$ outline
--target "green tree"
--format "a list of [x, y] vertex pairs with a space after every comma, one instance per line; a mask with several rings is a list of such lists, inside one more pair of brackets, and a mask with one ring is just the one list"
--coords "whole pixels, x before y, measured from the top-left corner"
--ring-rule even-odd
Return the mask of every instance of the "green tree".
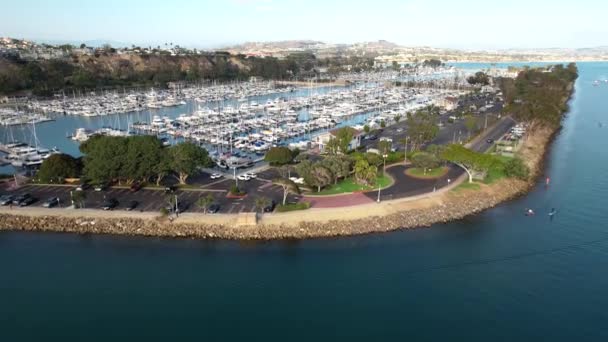
[[370, 128], [369, 125], [364, 125], [364, 126], [363, 128], [365, 133], [368, 134], [370, 132]]
[[475, 152], [458, 144], [451, 144], [453, 145], [448, 145], [442, 153], [441, 157], [442, 159], [453, 163], [463, 168], [467, 173], [469, 177], [469, 183], [473, 182], [473, 172], [486, 172], [498, 162], [494, 156]]
[[530, 171], [528, 167], [520, 158], [513, 158], [506, 163], [504, 169], [505, 173], [508, 177], [517, 178], [523, 180], [528, 180]]
[[71, 194], [71, 199], [73, 204], [75, 208], [84, 208], [85, 206], [86, 196], [86, 192], [82, 191], [72, 191]]
[[265, 161], [269, 163], [270, 165], [274, 166], [278, 166], [288, 164], [292, 162], [294, 156], [293, 156], [292, 152], [289, 148], [285, 147], [273, 147], [265, 154]]
[[397, 124], [400, 120], [401, 120], [402, 116], [401, 114], [398, 114], [394, 116], [394, 119]]
[[385, 128], [386, 127], [386, 123], [385, 120], [381, 120], [380, 125], [381, 128]]
[[333, 179], [333, 175], [329, 169], [317, 162], [312, 168], [308, 177], [304, 177], [305, 182], [312, 187], [316, 187], [318, 192], [320, 192], [322, 188], [332, 183]]
[[154, 168], [160, 164], [161, 160], [163, 147], [161, 141], [157, 138], [153, 136], [145, 136], [135, 136], [127, 138], [127, 150], [121, 171], [122, 176], [126, 181], [129, 184], [137, 180], [146, 181], [155, 175]]
[[334, 179], [334, 183], [337, 183], [340, 178], [345, 178], [349, 175], [351, 167], [351, 159], [347, 156], [329, 156], [322, 161], [321, 164], [330, 170], [332, 174]]
[[176, 172], [176, 177], [180, 184], [186, 184], [187, 178], [191, 175], [197, 172], [198, 168], [211, 165], [212, 162], [208, 155], [208, 152], [203, 148], [191, 142], [184, 142], [170, 147], [169, 151], [171, 158], [172, 171]]
[[269, 198], [265, 197], [257, 197], [254, 201], [254, 205], [257, 211], [263, 212], [264, 208], [265, 208], [270, 205], [271, 201]]
[[439, 131], [436, 116], [425, 111], [418, 111], [407, 119], [408, 130], [413, 151], [421, 147], [420, 146], [433, 140], [437, 135]]
[[373, 185], [377, 177], [377, 172], [378, 168], [374, 165], [370, 165], [365, 159], [360, 159], [356, 161], [354, 168], [354, 173], [356, 181], [361, 184], [368, 185]]
[[350, 148], [350, 144], [353, 139], [354, 135], [354, 130], [350, 127], [343, 127], [336, 131], [335, 138], [337, 141], [338, 146], [339, 150], [342, 154], [346, 154], [348, 153]]
[[412, 156], [411, 161], [414, 166], [423, 170], [423, 173], [426, 174], [427, 170], [436, 168], [439, 166], [440, 162], [434, 155], [426, 152], [418, 152]]
[[474, 76], [470, 76], [467, 80], [468, 83], [472, 85], [488, 85], [490, 81], [490, 79], [488, 75], [483, 72], [479, 71], [481, 72], [477, 72]]
[[79, 174], [79, 168], [77, 160], [69, 155], [65, 154], [54, 154], [44, 160], [36, 176], [40, 182], [47, 183], [62, 183], [65, 178], [77, 178]]
[[324, 148], [324, 152], [330, 155], [337, 155], [340, 151], [341, 149], [339, 140], [335, 137], [331, 137], [326, 143]]
[[282, 204], [285, 205], [286, 203], [287, 197], [290, 193], [295, 194], [300, 194], [300, 190], [298, 185], [294, 182], [291, 180], [287, 178], [278, 178], [274, 180], [273, 179], [273, 184], [277, 185], [281, 187], [283, 191], [283, 195]]
[[95, 136], [80, 145], [80, 150], [84, 155], [84, 176], [95, 183], [105, 183], [116, 179], [120, 184], [122, 180], [121, 176], [124, 175], [123, 167], [127, 161], [126, 159], [128, 142], [127, 138], [123, 137]]
[[210, 194], [206, 194], [208, 195], [198, 198], [198, 199], [196, 203], [199, 208], [203, 209], [204, 214], [206, 214], [209, 207], [214, 201], [214, 197]]
[[378, 146], [377, 146], [380, 153], [380, 154], [385, 155], [389, 154], [391, 152], [392, 148], [392, 142], [391, 142], [387, 140], [382, 140], [378, 142]]
[[162, 149], [159, 154], [159, 162], [151, 169], [154, 175], [156, 186], [160, 186], [162, 181], [166, 176], [172, 172], [171, 166], [172, 166], [170, 153], [168, 149]]

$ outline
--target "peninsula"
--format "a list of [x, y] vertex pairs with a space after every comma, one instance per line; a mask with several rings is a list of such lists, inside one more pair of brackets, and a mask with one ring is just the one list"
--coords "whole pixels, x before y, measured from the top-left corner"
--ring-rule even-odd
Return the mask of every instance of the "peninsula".
[[[128, 131], [108, 127], [94, 132], [80, 131], [71, 138], [79, 142], [79, 156], [36, 149], [28, 152], [16, 142], [6, 142], [0, 147], [9, 154], [3, 159], [15, 165], [40, 167], [28, 177], [15, 175], [4, 180], [0, 202], [0, 229], [202, 238], [255, 239], [311, 238], [359, 234], [425, 226], [460, 219], [526, 193], [542, 173], [544, 155], [559, 128], [578, 75], [576, 64], [521, 69], [494, 75], [482, 72], [462, 76], [439, 61], [429, 60], [416, 66], [388, 68], [391, 81], [386, 81], [386, 70], [341, 75], [359, 86], [342, 87], [312, 96], [297, 96], [314, 88], [288, 88], [274, 83], [251, 81], [234, 85], [181, 86], [141, 97], [133, 92], [132, 111], [147, 105], [151, 110], [166, 103], [179, 106], [194, 98], [203, 103], [218, 103], [218, 108], [173, 118], [156, 116], [148, 122], [132, 122]], [[223, 92], [239, 98], [263, 92], [276, 92], [294, 96], [260, 105], [250, 100], [236, 108], [224, 103], [231, 97], [216, 97]], [[78, 115], [100, 101], [126, 102], [105, 94], [101, 97], [73, 97], [69, 106], [63, 105], [64, 114]], [[54, 99], [16, 102], [37, 112], [46, 107], [52, 111], [61, 106]], [[412, 81], [411, 75], [447, 75], [453, 76]], [[104, 104], [97, 109], [98, 115], [109, 107]]]

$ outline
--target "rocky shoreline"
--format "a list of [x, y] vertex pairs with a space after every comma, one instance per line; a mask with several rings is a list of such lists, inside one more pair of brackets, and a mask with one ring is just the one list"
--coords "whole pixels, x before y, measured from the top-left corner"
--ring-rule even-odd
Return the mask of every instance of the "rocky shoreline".
[[58, 232], [84, 234], [102, 234], [206, 239], [259, 240], [284, 239], [301, 239], [355, 235], [431, 226], [438, 223], [446, 223], [473, 215], [525, 194], [532, 188], [541, 173], [546, 154], [551, 142], [557, 131], [539, 130], [524, 143], [525, 158], [531, 168], [533, 176], [529, 182], [509, 179], [504, 179], [492, 185], [482, 185], [480, 190], [465, 190], [445, 193], [437, 203], [428, 208], [408, 210], [383, 216], [375, 216], [354, 220], [338, 220], [326, 222], [302, 222], [296, 225], [268, 225], [244, 226], [217, 224], [171, 222], [167, 220], [148, 218], [99, 218], [73, 217], [57, 215], [46, 215], [38, 216], [8, 213], [0, 214], [0, 230]]

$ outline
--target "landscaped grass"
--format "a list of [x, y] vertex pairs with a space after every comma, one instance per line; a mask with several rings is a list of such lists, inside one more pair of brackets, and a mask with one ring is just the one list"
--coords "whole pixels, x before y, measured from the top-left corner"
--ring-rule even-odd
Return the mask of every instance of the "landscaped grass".
[[383, 188], [387, 187], [392, 183], [392, 179], [388, 176], [383, 175], [378, 177], [373, 187], [361, 185], [357, 183], [352, 179], [348, 178], [341, 181], [336, 184], [331, 185], [324, 189], [320, 192], [313, 193], [313, 195], [332, 195], [345, 193], [349, 193], [361, 191], [366, 191], [378, 189], [378, 185]]
[[300, 210], [305, 210], [310, 208], [310, 203], [308, 202], [301, 202], [297, 203], [288, 204], [284, 205], [280, 204], [276, 207], [276, 212], [286, 212]]
[[476, 183], [470, 183], [467, 181], [466, 181], [461, 184], [453, 189], [451, 190], [456, 192], [464, 190], [478, 190], [481, 188], [480, 184]]
[[429, 179], [433, 179], [441, 177], [445, 175], [450, 170], [446, 167], [440, 167], [433, 169], [429, 170], [425, 173], [423, 169], [419, 168], [410, 168], [406, 170], [406, 174], [413, 177], [418, 178]]

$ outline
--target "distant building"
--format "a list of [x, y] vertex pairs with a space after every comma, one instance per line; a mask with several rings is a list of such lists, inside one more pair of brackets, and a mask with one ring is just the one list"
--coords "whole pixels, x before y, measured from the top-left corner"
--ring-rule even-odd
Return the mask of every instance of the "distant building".
[[445, 107], [444, 108], [448, 111], [450, 111], [455, 109], [458, 107], [459, 99], [455, 97], [451, 96], [448, 96], [439, 101], [439, 106]]

